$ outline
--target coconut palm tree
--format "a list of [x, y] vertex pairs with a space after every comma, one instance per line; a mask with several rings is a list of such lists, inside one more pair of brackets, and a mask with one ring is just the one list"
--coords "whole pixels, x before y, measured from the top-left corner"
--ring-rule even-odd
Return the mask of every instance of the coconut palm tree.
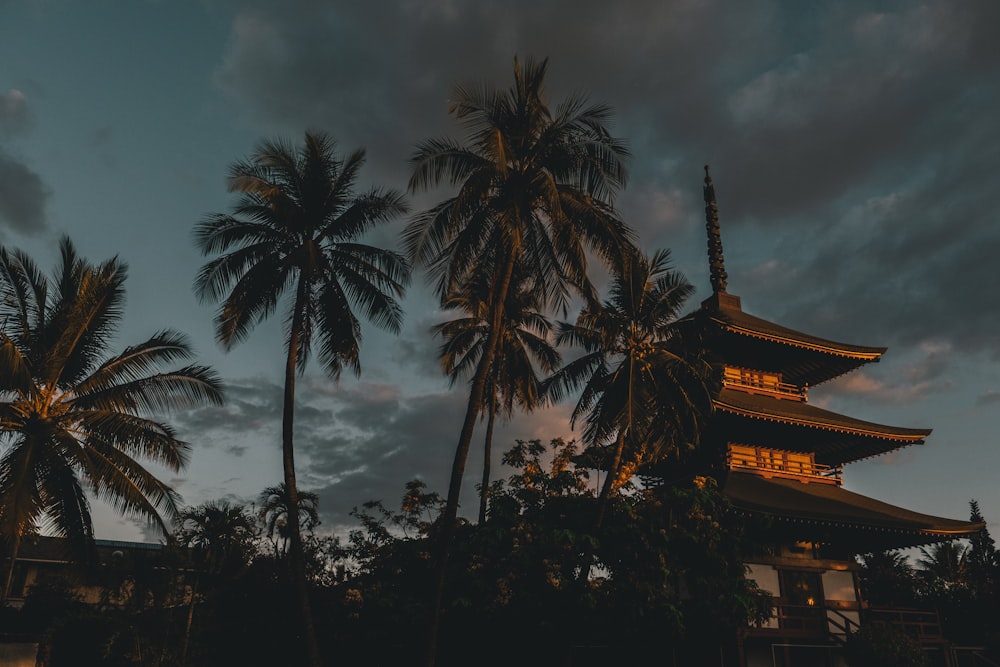
[[452, 466], [436, 564], [435, 589], [429, 623], [427, 663], [434, 665], [447, 564], [455, 534], [459, 495], [472, 436], [501, 338], [503, 315], [515, 265], [523, 267], [531, 281], [545, 292], [541, 308], [556, 306], [565, 311], [573, 289], [588, 295], [594, 293], [587, 275], [587, 249], [613, 264], [632, 243], [632, 233], [613, 211], [613, 196], [624, 184], [626, 147], [605, 128], [611, 111], [604, 105], [591, 105], [577, 95], [551, 111], [543, 92], [547, 63], [514, 59], [514, 86], [502, 91], [487, 85], [456, 88], [450, 112], [467, 128], [466, 140], [432, 139], [419, 144], [412, 158], [411, 191], [443, 185], [456, 186], [459, 192], [416, 216], [403, 233], [408, 252], [414, 263], [426, 266], [443, 302], [466, 282], [486, 256], [492, 259], [489, 329], [470, 386], [469, 399]]
[[[264, 525], [266, 535], [273, 545], [276, 557], [286, 555], [289, 540], [288, 517], [291, 505], [286, 485], [283, 483], [265, 488], [259, 496], [260, 507], [257, 513], [258, 518]], [[299, 524], [301, 530], [311, 533], [320, 522], [318, 511], [318, 497], [316, 493], [298, 490]], [[281, 548], [277, 545], [281, 540]]]
[[[509, 420], [516, 407], [529, 413], [541, 403], [542, 383], [535, 368], [549, 375], [561, 364], [561, 357], [548, 339], [552, 326], [550, 320], [535, 309], [538, 293], [516, 271], [504, 310], [500, 338], [488, 382], [490, 389], [485, 392], [483, 410], [487, 419], [484, 447], [484, 463], [480, 488], [479, 523], [485, 522], [491, 471], [492, 439], [497, 413]], [[491, 272], [488, 267], [445, 301], [445, 308], [462, 312], [465, 316], [434, 326], [432, 331], [445, 339], [440, 350], [442, 367], [453, 385], [462, 377], [473, 374], [489, 334]]]
[[885, 550], [860, 555], [861, 567], [860, 582], [864, 599], [873, 605], [884, 606], [910, 606], [914, 605], [917, 586], [917, 576], [906, 554], [898, 551]]
[[635, 251], [613, 275], [608, 300], [587, 304], [574, 324], [559, 322], [556, 344], [580, 347], [584, 353], [552, 376], [545, 387], [554, 401], [582, 388], [571, 418], [572, 426], [581, 418], [586, 422], [583, 438], [591, 447], [611, 449], [603, 465], [608, 473], [599, 495], [593, 528], [599, 532], [611, 497], [640, 465], [656, 461], [697, 443], [703, 416], [712, 410], [712, 398], [718, 386], [711, 366], [683, 334], [677, 318], [693, 287], [670, 267], [669, 251], [662, 250], [649, 257]]
[[201, 577], [203, 573], [210, 577], [233, 576], [248, 566], [255, 550], [258, 533], [254, 519], [244, 507], [221, 500], [208, 502], [198, 506], [184, 509], [177, 517], [177, 527], [173, 537], [178, 545], [188, 549], [197, 567], [195, 578], [191, 586], [187, 621], [181, 655], [181, 666], [185, 665], [189, 644], [195, 608], [200, 592]]
[[[232, 165], [228, 189], [241, 195], [231, 214], [212, 214], [195, 227], [195, 241], [205, 256], [223, 253], [201, 268], [194, 287], [201, 299], [222, 302], [215, 320], [217, 339], [227, 350], [246, 338], [256, 324], [268, 318], [285, 298], [285, 362], [282, 431], [283, 476], [291, 506], [300, 506], [294, 462], [293, 425], [296, 375], [305, 370], [315, 339], [319, 346], [319, 359], [325, 371], [336, 380], [345, 367], [360, 375], [361, 326], [354, 310], [360, 310], [374, 325], [398, 333], [403, 314], [397, 302], [409, 280], [409, 266], [400, 254], [360, 242], [365, 232], [406, 212], [403, 194], [377, 187], [358, 195], [355, 188], [365, 151], [359, 149], [343, 158], [337, 155], [335, 142], [323, 133], [306, 132], [303, 146], [296, 148], [279, 140], [264, 141], [251, 156]], [[290, 560], [307, 640], [310, 665], [320, 663], [307, 593], [303, 550], [298, 513], [289, 513]]]
[[59, 244], [61, 260], [50, 280], [23, 251], [0, 248], [0, 488], [0, 531], [11, 561], [3, 591], [3, 602], [8, 597], [14, 564], [22, 537], [43, 524], [81, 550], [93, 543], [93, 525], [87, 491], [126, 515], [145, 518], [166, 533], [166, 522], [178, 514], [178, 495], [140, 462], [142, 458], [177, 472], [187, 463], [189, 445], [177, 437], [172, 425], [155, 416], [177, 408], [222, 402], [221, 384], [214, 372], [205, 366], [189, 365], [173, 370], [160, 370], [164, 365], [193, 356], [184, 335], [167, 329], [113, 356], [108, 350], [123, 315], [127, 266], [116, 258], [94, 265], [79, 257], [68, 237]]
[[916, 560], [920, 568], [919, 574], [932, 586], [946, 589], [965, 584], [968, 565], [969, 548], [957, 542], [950, 541], [933, 544], [927, 547], [919, 547], [921, 557]]

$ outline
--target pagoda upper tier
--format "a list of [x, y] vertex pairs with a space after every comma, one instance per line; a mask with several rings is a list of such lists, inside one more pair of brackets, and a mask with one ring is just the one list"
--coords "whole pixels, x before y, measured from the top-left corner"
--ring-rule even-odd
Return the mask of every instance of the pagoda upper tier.
[[714, 434], [728, 443], [769, 447], [787, 452], [809, 453], [817, 465], [837, 467], [861, 459], [886, 453], [904, 446], [923, 443], [930, 430], [896, 427], [863, 421], [807, 404], [810, 387], [855, 370], [864, 364], [878, 361], [887, 348], [848, 344], [804, 333], [743, 312], [740, 298], [727, 292], [727, 279], [714, 186], [707, 166], [704, 191], [710, 274], [713, 293], [692, 316], [699, 324], [706, 348], [714, 351], [724, 367], [723, 388], [715, 401]]
[[878, 361], [887, 348], [854, 345], [830, 340], [797, 331], [743, 312], [739, 297], [726, 293], [715, 293], [702, 303], [702, 315], [715, 325], [707, 328], [714, 333], [715, 340], [710, 341], [713, 348], [726, 350], [727, 364], [782, 374], [784, 382], [801, 387], [810, 387], [852, 371], [866, 363]]

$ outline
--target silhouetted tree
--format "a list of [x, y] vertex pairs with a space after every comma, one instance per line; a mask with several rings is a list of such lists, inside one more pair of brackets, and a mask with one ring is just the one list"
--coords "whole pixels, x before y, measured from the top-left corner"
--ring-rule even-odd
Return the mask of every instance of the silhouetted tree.
[[[265, 534], [272, 544], [275, 556], [284, 556], [287, 552], [287, 547], [289, 540], [289, 521], [288, 516], [292, 506], [286, 485], [283, 481], [278, 485], [265, 488], [259, 496], [260, 505], [257, 516], [264, 526]], [[300, 490], [298, 494], [298, 508], [300, 530], [311, 534], [320, 523], [318, 508], [318, 496], [314, 493]], [[282, 544], [278, 546], [279, 539]]]
[[507, 299], [516, 265], [533, 274], [528, 278], [546, 293], [539, 305], [565, 307], [572, 287], [589, 295], [593, 291], [587, 276], [586, 253], [588, 247], [613, 264], [632, 243], [632, 234], [611, 208], [612, 197], [625, 181], [623, 160], [628, 151], [605, 127], [610, 109], [601, 105], [590, 106], [580, 97], [572, 98], [551, 112], [543, 92], [547, 63], [514, 61], [514, 85], [504, 92], [487, 85], [456, 88], [451, 112], [469, 130], [465, 142], [436, 138], [417, 145], [409, 188], [415, 191], [445, 183], [458, 186], [458, 193], [415, 217], [403, 235], [413, 263], [430, 267], [442, 302], [464, 285], [485, 257], [492, 265], [489, 330], [471, 382], [466, 414], [456, 448], [441, 529], [429, 623], [426, 664], [435, 665], [441, 606], [449, 558], [454, 540], [459, 497], [469, 448], [501, 339]]
[[[529, 413], [542, 402], [542, 381], [536, 372], [553, 373], [561, 362], [560, 356], [549, 340], [551, 322], [537, 310], [539, 294], [515, 271], [500, 324], [502, 328], [484, 398], [487, 423], [484, 444], [484, 462], [480, 488], [479, 523], [486, 521], [492, 454], [492, 439], [497, 413], [509, 420], [516, 407]], [[489, 336], [491, 308], [491, 269], [484, 262], [476, 274], [443, 304], [447, 309], [460, 311], [464, 315], [433, 327], [432, 332], [445, 338], [440, 350], [442, 367], [449, 376], [453, 385], [460, 377], [474, 374]]]
[[916, 561], [920, 567], [919, 575], [923, 577], [929, 586], [933, 588], [938, 587], [946, 589], [965, 586], [966, 578], [968, 547], [956, 541], [945, 541], [926, 547], [920, 547], [919, 551], [921, 555]]
[[189, 609], [181, 657], [181, 665], [186, 663], [195, 607], [201, 593], [202, 576], [206, 575], [214, 579], [231, 579], [248, 566], [256, 550], [257, 528], [254, 519], [244, 507], [224, 501], [214, 501], [183, 510], [179, 515], [174, 538], [179, 545], [189, 550], [195, 569], [195, 576], [190, 590]]
[[978, 597], [988, 597], [995, 596], [997, 592], [996, 586], [1000, 572], [1000, 558], [994, 541], [985, 525], [985, 521], [981, 513], [978, 502], [974, 498], [970, 503], [970, 521], [976, 523], [983, 523], [984, 527], [969, 539], [970, 545], [965, 557], [966, 567], [966, 576], [969, 586]]
[[[583, 439], [594, 449], [610, 447], [611, 452], [601, 464], [607, 471], [595, 512], [594, 531], [600, 531], [611, 495], [641, 467], [697, 445], [704, 417], [712, 411], [712, 398], [717, 389], [712, 366], [704, 358], [701, 350], [684, 337], [677, 321], [682, 307], [694, 288], [678, 273], [670, 269], [669, 251], [659, 251], [649, 258], [638, 252], [629, 256], [613, 274], [608, 300], [587, 304], [574, 324], [562, 322], [558, 327], [557, 343], [581, 347], [585, 353], [557, 372], [548, 383], [550, 394], [557, 400], [570, 392], [583, 388], [571, 417], [571, 424], [582, 417], [586, 422]], [[589, 562], [582, 567], [581, 578], [586, 579], [590, 566]]]
[[25, 252], [0, 248], [0, 441], [5, 446], [0, 462], [0, 530], [10, 561], [0, 603], [6, 602], [21, 538], [43, 521], [83, 552], [93, 542], [93, 526], [87, 489], [125, 515], [141, 517], [167, 532], [162, 515], [171, 520], [178, 514], [178, 494], [139, 462], [144, 458], [175, 472], [187, 463], [189, 445], [177, 437], [170, 423], [150, 416], [177, 408], [222, 402], [221, 384], [214, 372], [205, 366], [189, 365], [173, 370], [160, 370], [161, 366], [193, 356], [184, 335], [167, 329], [113, 356], [108, 352], [123, 314], [127, 268], [117, 257], [95, 265], [79, 257], [68, 237], [60, 241], [60, 263], [51, 279], [45, 277]]
[[[203, 299], [223, 302], [215, 318], [217, 339], [228, 349], [247, 337], [254, 326], [269, 317], [289, 291], [285, 318], [286, 350], [282, 428], [282, 459], [289, 504], [300, 507], [294, 462], [293, 425], [296, 376], [306, 368], [314, 341], [318, 341], [320, 362], [330, 376], [337, 379], [345, 367], [360, 375], [359, 353], [362, 329], [354, 311], [359, 308], [373, 324], [398, 333], [403, 315], [396, 299], [402, 296], [410, 271], [403, 256], [359, 242], [367, 231], [406, 212], [403, 194], [378, 188], [356, 195], [355, 186], [365, 153], [360, 150], [339, 158], [334, 141], [324, 134], [306, 132], [303, 146], [296, 148], [279, 141], [263, 142], [251, 157], [231, 166], [228, 188], [241, 196], [232, 214], [212, 214], [194, 228], [197, 245], [206, 256], [224, 252], [200, 269], [195, 288]], [[291, 564], [309, 651], [309, 665], [320, 665], [315, 629], [309, 607], [299, 513], [287, 514]]]
[[860, 559], [862, 566], [860, 574], [860, 582], [863, 598], [875, 606], [894, 606], [909, 607], [914, 606], [918, 592], [918, 582], [916, 574], [906, 555], [898, 551], [881, 551], [862, 555]]

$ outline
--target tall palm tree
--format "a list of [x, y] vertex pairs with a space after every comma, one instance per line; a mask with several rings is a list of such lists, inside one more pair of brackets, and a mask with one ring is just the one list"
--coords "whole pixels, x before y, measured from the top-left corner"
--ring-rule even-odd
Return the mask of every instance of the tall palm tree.
[[543, 93], [547, 63], [528, 60], [523, 65], [515, 57], [513, 87], [500, 91], [488, 85], [457, 88], [450, 111], [468, 130], [464, 143], [448, 138], [427, 140], [416, 147], [409, 189], [416, 191], [444, 184], [458, 187], [458, 193], [416, 216], [403, 233], [411, 260], [428, 268], [443, 302], [466, 282], [486, 256], [492, 258], [489, 330], [470, 385], [469, 399], [452, 467], [441, 532], [428, 634], [427, 664], [434, 665], [448, 559], [455, 536], [459, 494], [474, 427], [482, 408], [485, 389], [500, 342], [505, 308], [515, 265], [523, 267], [532, 282], [545, 291], [541, 307], [557, 306], [565, 311], [572, 290], [593, 294], [587, 274], [587, 249], [613, 264], [632, 243], [632, 233], [613, 211], [613, 195], [624, 185], [626, 148], [605, 129], [611, 111], [604, 105], [591, 105], [577, 95], [551, 111]]
[[23, 251], [0, 248], [0, 443], [0, 532], [10, 558], [2, 602], [9, 596], [12, 571], [23, 536], [43, 524], [82, 550], [93, 542], [93, 526], [87, 490], [124, 514], [147, 519], [166, 533], [164, 518], [173, 519], [178, 513], [178, 494], [140, 463], [143, 458], [177, 472], [187, 463], [189, 445], [177, 437], [170, 423], [154, 417], [175, 408], [222, 402], [221, 385], [215, 373], [205, 366], [189, 365], [173, 370], [159, 370], [164, 365], [193, 356], [184, 335], [167, 329], [113, 356], [108, 349], [123, 315], [127, 266], [116, 258], [94, 265], [79, 257], [68, 237], [60, 241], [61, 260], [50, 280]]
[[662, 250], [649, 257], [635, 251], [613, 275], [608, 300], [591, 303], [585, 307], [574, 324], [559, 322], [556, 343], [581, 347], [585, 353], [554, 374], [547, 387], [554, 401], [583, 388], [570, 419], [573, 426], [581, 417], [587, 423], [582, 437], [592, 448], [612, 447], [609, 459], [604, 462], [607, 474], [598, 499], [593, 528], [600, 531], [610, 498], [640, 464], [654, 462], [697, 442], [704, 414], [710, 413], [717, 382], [711, 365], [683, 334], [678, 319], [682, 306], [694, 290], [682, 275], [670, 269], [669, 251]]
[[[222, 253], [202, 268], [194, 286], [202, 299], [222, 302], [215, 320], [217, 338], [227, 350], [246, 338], [254, 325], [270, 317], [285, 296], [285, 363], [282, 433], [283, 472], [290, 505], [300, 506], [295, 470], [293, 440], [295, 376], [305, 370], [314, 339], [318, 340], [320, 362], [330, 377], [338, 378], [345, 367], [360, 374], [359, 351], [362, 330], [354, 309], [360, 310], [374, 325], [398, 333], [403, 315], [396, 299], [402, 296], [410, 275], [407, 261], [397, 253], [360, 242], [365, 232], [406, 212], [403, 194], [377, 187], [356, 195], [355, 188], [365, 151], [358, 150], [342, 158], [337, 155], [335, 142], [325, 134], [306, 132], [303, 146], [296, 148], [276, 139], [262, 143], [250, 158], [235, 163], [230, 170], [229, 189], [241, 195], [231, 214], [211, 214], [194, 228], [197, 245], [206, 256]], [[290, 560], [303, 620], [310, 664], [320, 664], [307, 592], [303, 551], [298, 512], [289, 513]]]
[[[479, 523], [485, 523], [491, 470], [492, 438], [497, 414], [509, 419], [517, 406], [528, 413], [540, 404], [542, 396], [542, 383], [535, 368], [549, 375], [561, 364], [561, 357], [548, 339], [552, 326], [550, 320], [535, 309], [538, 293], [515, 271], [501, 323], [502, 330], [488, 382], [490, 389], [485, 392], [483, 410], [487, 419], [484, 447], [484, 463], [480, 488]], [[442, 366], [454, 385], [461, 377], [473, 374], [489, 335], [491, 271], [487, 268], [445, 301], [445, 308], [462, 312], [465, 316], [434, 326], [432, 332], [445, 338], [440, 350]]]
[[[289, 514], [292, 506], [286, 485], [283, 483], [265, 488], [259, 496], [260, 506], [257, 515], [259, 520], [263, 522], [266, 535], [272, 542], [276, 556], [286, 556], [289, 539]], [[311, 533], [320, 522], [318, 511], [318, 497], [315, 493], [299, 490], [298, 497], [299, 529]], [[281, 540], [281, 548], [277, 545]]]

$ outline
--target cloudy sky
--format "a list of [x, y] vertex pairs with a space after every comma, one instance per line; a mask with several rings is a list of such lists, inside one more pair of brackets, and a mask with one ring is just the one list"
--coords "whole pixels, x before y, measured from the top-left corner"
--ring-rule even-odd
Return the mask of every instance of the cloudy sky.
[[[228, 384], [229, 405], [175, 416], [181, 434], [194, 445], [191, 465], [173, 481], [189, 505], [222, 497], [245, 500], [281, 479], [279, 443], [282, 352], [280, 322], [267, 324], [227, 355], [213, 342], [212, 305], [197, 302], [190, 285], [202, 259], [191, 241], [192, 226], [208, 213], [226, 211], [233, 201], [225, 188], [226, 167], [268, 137], [298, 140], [307, 128], [326, 130], [346, 149], [367, 148], [363, 184], [405, 188], [414, 143], [431, 136], [461, 136], [447, 111], [454, 84], [483, 81], [507, 87], [514, 56], [549, 58], [549, 93], [554, 102], [578, 90], [616, 110], [612, 130], [631, 145], [630, 184], [617, 203], [646, 248], [670, 247], [677, 267], [699, 288], [692, 307], [709, 293], [701, 193], [702, 165], [711, 163], [718, 195], [731, 293], [741, 295], [745, 311], [818, 335], [853, 343], [890, 346], [882, 361], [810, 392], [816, 404], [873, 421], [935, 430], [925, 445], [847, 467], [845, 487], [921, 511], [962, 519], [974, 497], [990, 522], [999, 521], [1000, 331], [998, 188], [1000, 181], [1000, 40], [1000, 5], [993, 0], [841, 3], [679, 1], [382, 0], [375, 2], [191, 0], [159, 1], [0, 0], [0, 244], [27, 249], [45, 267], [53, 266], [57, 239], [64, 233], [93, 261], [117, 255], [129, 263], [128, 302], [121, 347], [169, 325], [191, 335], [201, 359], [217, 368]], [[397, 338], [366, 328], [362, 376], [333, 383], [314, 370], [301, 381], [297, 417], [300, 486], [319, 492], [326, 528], [345, 525], [351, 507], [375, 498], [396, 506], [405, 482], [418, 476], [443, 494], [463, 411], [462, 387], [451, 390], [438, 369], [429, 328], [442, 317], [419, 274], [405, 301], [406, 327]], [[502, 427], [497, 446], [520, 438], [568, 436], [567, 406], [558, 406]], [[142, 539], [142, 528], [98, 507], [98, 536], [112, 539]], [[397, 248], [402, 219], [382, 229], [370, 241]], [[466, 486], [471, 495], [482, 457], [472, 452]], [[412, 198], [414, 211], [448, 194], [442, 191]]]

